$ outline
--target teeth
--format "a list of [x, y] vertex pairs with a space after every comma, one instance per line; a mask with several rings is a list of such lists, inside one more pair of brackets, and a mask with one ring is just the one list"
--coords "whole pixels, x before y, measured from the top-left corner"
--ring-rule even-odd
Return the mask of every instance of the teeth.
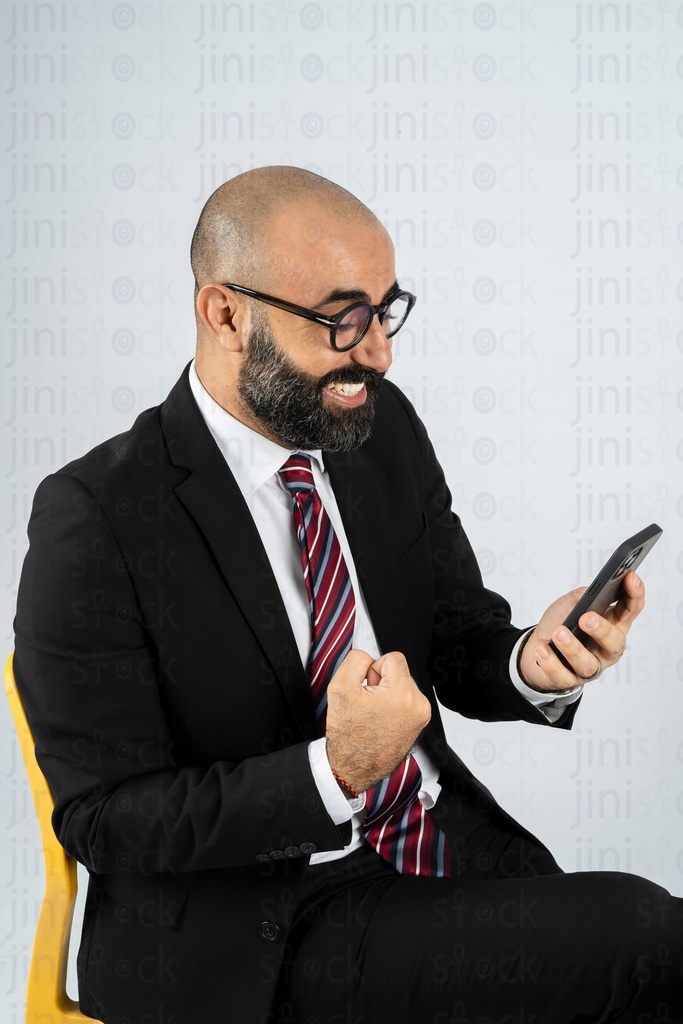
[[333, 390], [344, 395], [351, 396], [358, 394], [364, 385], [361, 383], [344, 383], [334, 382], [328, 386], [328, 390]]

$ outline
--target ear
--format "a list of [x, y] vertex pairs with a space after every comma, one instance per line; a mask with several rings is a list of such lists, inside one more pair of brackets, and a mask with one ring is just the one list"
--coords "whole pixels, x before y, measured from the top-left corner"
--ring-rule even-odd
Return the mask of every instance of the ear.
[[251, 329], [251, 322], [249, 306], [242, 296], [227, 288], [216, 284], [207, 284], [201, 288], [197, 295], [195, 304], [197, 316], [207, 333], [214, 338], [226, 351], [237, 352], [243, 351]]

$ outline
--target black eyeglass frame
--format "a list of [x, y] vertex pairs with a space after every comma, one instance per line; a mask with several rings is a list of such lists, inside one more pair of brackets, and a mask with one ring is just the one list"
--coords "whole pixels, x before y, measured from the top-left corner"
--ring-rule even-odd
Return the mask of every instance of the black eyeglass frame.
[[[387, 338], [393, 337], [405, 323], [417, 300], [415, 295], [402, 289], [397, 289], [382, 303], [375, 305], [365, 302], [358, 302], [351, 304], [332, 316], [328, 317], [302, 306], [232, 283], [224, 283], [223, 287], [228, 288], [326, 327], [330, 330], [330, 345], [335, 351], [346, 352], [358, 345], [369, 329], [374, 315], [378, 316], [380, 324], [391, 304], [400, 297], [407, 300], [406, 312], [398, 325], [391, 331], [386, 333]], [[372, 311], [366, 326], [355, 340], [348, 345], [340, 346], [336, 344], [336, 332], [343, 318], [352, 311], [361, 307]]]

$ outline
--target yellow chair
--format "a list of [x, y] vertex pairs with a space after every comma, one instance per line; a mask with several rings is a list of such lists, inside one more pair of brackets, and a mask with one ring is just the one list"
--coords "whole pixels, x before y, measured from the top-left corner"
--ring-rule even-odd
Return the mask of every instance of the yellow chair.
[[68, 856], [58, 841], [52, 828], [51, 819], [54, 803], [49, 787], [36, 761], [34, 750], [35, 745], [16, 686], [10, 655], [5, 666], [5, 685], [39, 820], [45, 860], [46, 884], [38, 920], [29, 973], [26, 1000], [26, 1024], [76, 1024], [81, 1021], [93, 1024], [93, 1019], [81, 1013], [78, 1003], [68, 997], [66, 990], [66, 978], [70, 933], [77, 891], [77, 877], [76, 862]]

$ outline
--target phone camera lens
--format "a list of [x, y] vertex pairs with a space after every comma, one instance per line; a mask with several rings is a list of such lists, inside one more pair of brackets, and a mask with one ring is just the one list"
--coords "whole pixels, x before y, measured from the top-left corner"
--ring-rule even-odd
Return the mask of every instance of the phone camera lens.
[[621, 564], [611, 579], [617, 579], [626, 573], [630, 567], [636, 560], [642, 549], [642, 546], [629, 554], [625, 560]]

